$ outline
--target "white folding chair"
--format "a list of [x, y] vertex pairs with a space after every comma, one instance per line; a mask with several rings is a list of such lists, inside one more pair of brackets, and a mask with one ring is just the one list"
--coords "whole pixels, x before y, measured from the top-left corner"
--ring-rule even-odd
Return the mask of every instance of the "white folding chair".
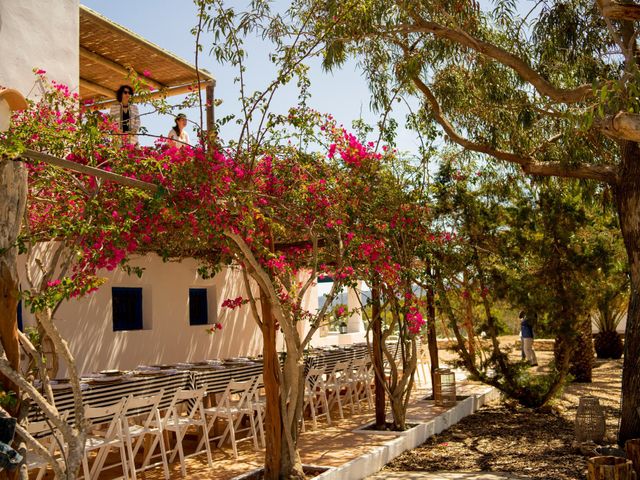
[[[26, 429], [32, 436], [37, 437], [38, 442], [61, 464], [63, 461], [62, 454], [64, 454], [65, 446], [64, 440], [60, 432], [52, 428], [51, 424], [45, 420], [41, 421], [27, 423]], [[26, 464], [28, 471], [39, 470], [34, 480], [41, 480], [50, 466], [49, 462], [35, 451], [29, 449], [26, 453]], [[63, 417], [63, 421], [66, 421], [66, 413]]]
[[264, 390], [263, 373], [255, 377], [251, 390], [250, 399], [252, 409], [255, 415], [261, 447], [266, 447], [266, 443], [264, 429], [264, 421], [266, 413], [266, 398], [263, 394]]
[[[302, 431], [305, 432], [305, 427], [304, 412], [309, 406], [314, 429], [317, 428], [317, 418], [321, 416], [325, 416], [327, 420], [328, 425], [331, 425], [331, 420], [327, 395], [327, 389], [324, 378], [324, 369], [320, 368], [312, 368], [309, 371], [305, 380], [305, 388], [303, 409], [302, 422]], [[323, 409], [323, 413], [320, 413], [321, 406]]]
[[371, 390], [371, 387], [373, 379], [373, 374], [371, 366], [370, 366], [367, 358], [354, 359], [352, 364], [353, 370], [352, 385], [355, 391], [355, 397], [358, 410], [360, 412], [360, 403], [363, 399], [367, 400], [369, 408], [373, 408], [373, 402]]
[[[254, 412], [250, 397], [252, 392], [253, 380], [241, 381], [242, 382], [231, 380], [219, 400], [216, 406], [204, 409], [205, 416], [209, 417], [206, 430], [210, 431], [214, 426], [217, 420], [222, 420], [226, 421], [226, 425], [225, 429], [221, 435], [210, 437], [211, 440], [218, 440], [218, 448], [220, 448], [228, 435], [233, 451], [234, 457], [238, 459], [237, 442], [247, 439], [253, 439], [254, 449], [259, 449], [257, 432], [255, 424]], [[245, 415], [249, 417], [250, 426], [244, 429], [240, 429], [242, 420]], [[237, 439], [237, 434], [244, 431], [249, 431], [252, 436], [241, 439]]]
[[[169, 480], [169, 474], [166, 451], [163, 435], [162, 424], [158, 407], [162, 399], [164, 390], [162, 390], [156, 395], [145, 397], [135, 397], [131, 396], [127, 399], [124, 409], [129, 415], [122, 418], [126, 445], [130, 463], [131, 479], [136, 480], [136, 472], [145, 470], [156, 465], [149, 465], [154, 452], [159, 443], [161, 460], [165, 479]], [[143, 462], [140, 468], [136, 468], [135, 459], [139, 450], [148, 436], [153, 436], [152, 444], [147, 443], [149, 449], [145, 449]]]
[[[126, 398], [124, 398], [118, 402], [105, 407], [99, 407], [85, 406], [85, 419], [91, 422], [93, 427], [100, 425], [107, 427], [99, 430], [94, 429], [89, 432], [85, 444], [85, 449], [82, 462], [84, 479], [98, 479], [102, 471], [121, 465], [124, 478], [129, 478], [125, 443], [122, 428], [122, 419]], [[120, 452], [120, 463], [104, 466], [108, 453], [113, 448], [118, 448]], [[89, 453], [97, 449], [96, 457], [90, 471], [88, 461]]]
[[[179, 389], [174, 396], [162, 420], [162, 429], [174, 432], [176, 436], [176, 446], [173, 450], [168, 462], [173, 462], [177, 453], [179, 455], [181, 467], [181, 473], [184, 478], [186, 474], [185, 458], [183, 446], [183, 440], [189, 428], [194, 427], [202, 430], [203, 439], [209, 467], [213, 467], [205, 416], [203, 409], [203, 399], [207, 390], [203, 388], [196, 390], [187, 390]], [[192, 455], [196, 455], [201, 452], [202, 440]], [[180, 408], [183, 404], [185, 407], [184, 411]]]
[[424, 387], [428, 385], [430, 381], [430, 359], [428, 350], [428, 346], [420, 344], [418, 348], [418, 353], [416, 369], [416, 379], [417, 383]]
[[326, 385], [328, 392], [328, 400], [330, 410], [336, 402], [337, 403], [341, 420], [344, 419], [344, 408], [348, 405], [343, 405], [343, 400], [350, 403], [351, 414], [353, 414], [355, 409], [354, 400], [354, 391], [351, 379], [351, 360], [346, 360], [341, 362], [337, 362], [326, 380]]

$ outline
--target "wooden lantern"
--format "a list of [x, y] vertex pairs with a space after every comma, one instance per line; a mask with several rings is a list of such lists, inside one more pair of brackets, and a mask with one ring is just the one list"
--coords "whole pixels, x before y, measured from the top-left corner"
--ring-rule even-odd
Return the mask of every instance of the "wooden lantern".
[[583, 442], [592, 441], [598, 443], [604, 439], [606, 427], [604, 409], [600, 406], [598, 398], [591, 396], [585, 396], [580, 398], [575, 421], [575, 434], [577, 442]]
[[457, 402], [456, 397], [456, 390], [455, 373], [449, 369], [439, 368], [434, 371], [434, 381], [433, 390], [434, 402], [436, 406], [443, 406], [447, 407], [456, 405]]

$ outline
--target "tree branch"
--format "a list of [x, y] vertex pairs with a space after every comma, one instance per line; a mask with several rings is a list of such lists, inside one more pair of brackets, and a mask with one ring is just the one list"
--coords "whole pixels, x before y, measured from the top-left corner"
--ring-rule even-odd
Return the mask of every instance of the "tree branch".
[[[490, 155], [501, 160], [520, 165], [525, 173], [546, 176], [557, 176], [571, 178], [581, 178], [592, 179], [608, 183], [616, 183], [618, 179], [614, 167], [595, 165], [586, 165], [572, 166], [555, 163], [540, 162], [528, 155], [519, 155], [499, 150], [489, 146], [470, 141], [458, 134], [443, 114], [440, 106], [435, 96], [428, 86], [415, 75], [412, 79], [414, 83], [424, 95], [431, 108], [435, 120], [440, 124], [452, 141], [469, 150]], [[640, 115], [636, 116], [640, 119]]]
[[[472, 49], [479, 53], [489, 57], [512, 69], [535, 88], [539, 93], [561, 103], [575, 103], [585, 100], [593, 95], [592, 86], [587, 84], [571, 89], [564, 89], [554, 86], [521, 59], [500, 47], [480, 40], [463, 31], [446, 27], [437, 23], [423, 20], [414, 10], [407, 13], [415, 20], [416, 24], [407, 26], [407, 30], [415, 32], [430, 33], [437, 37], [449, 40]], [[397, 2], [401, 9], [404, 2]]]

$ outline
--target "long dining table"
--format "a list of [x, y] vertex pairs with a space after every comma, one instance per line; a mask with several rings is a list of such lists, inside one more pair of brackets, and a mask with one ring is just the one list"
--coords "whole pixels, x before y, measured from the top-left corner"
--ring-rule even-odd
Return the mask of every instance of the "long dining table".
[[[238, 358], [207, 364], [200, 362], [189, 364], [179, 364], [180, 368], [173, 366], [164, 366], [152, 371], [137, 371], [111, 377], [104, 375], [94, 375], [82, 380], [82, 400], [84, 405], [99, 406], [108, 406], [130, 395], [137, 396], [150, 396], [163, 392], [159, 408], [163, 409], [167, 408], [178, 389], [194, 389], [205, 388], [209, 394], [222, 393], [231, 379], [241, 381], [251, 379], [263, 372], [263, 362], [259, 359]], [[328, 374], [337, 362], [369, 356], [367, 345], [363, 343], [348, 346], [314, 349], [305, 356], [305, 370], [312, 368], [324, 368]], [[64, 384], [53, 383], [52, 387], [56, 406], [59, 412], [67, 412], [69, 421], [74, 422], [74, 403], [72, 389]], [[30, 420], [39, 420], [44, 417], [35, 403], [31, 407], [29, 415]]]

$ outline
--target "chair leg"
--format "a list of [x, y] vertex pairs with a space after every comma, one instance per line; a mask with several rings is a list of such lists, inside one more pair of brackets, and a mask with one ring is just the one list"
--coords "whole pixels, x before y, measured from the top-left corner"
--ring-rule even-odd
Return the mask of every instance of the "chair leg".
[[[165, 480], [169, 480], [170, 476], [168, 467], [166, 447], [164, 443], [163, 434], [162, 432], [158, 432], [157, 438], [160, 446], [162, 462], [163, 462], [163, 469]], [[147, 464], [151, 456], [151, 455], [155, 446], [154, 446], [150, 450], [147, 461]]]
[[186, 429], [184, 433], [177, 429], [176, 434], [176, 439], [178, 452], [180, 461], [181, 469], [181, 474], [184, 479], [186, 476], [186, 472], [185, 459], [182, 442], [183, 438], [186, 433]]
[[205, 448], [207, 456], [208, 465], [209, 467], [213, 467], [212, 456], [211, 454], [210, 443], [208, 432], [208, 426], [203, 417], [202, 422], [203, 436], [205, 443]]

